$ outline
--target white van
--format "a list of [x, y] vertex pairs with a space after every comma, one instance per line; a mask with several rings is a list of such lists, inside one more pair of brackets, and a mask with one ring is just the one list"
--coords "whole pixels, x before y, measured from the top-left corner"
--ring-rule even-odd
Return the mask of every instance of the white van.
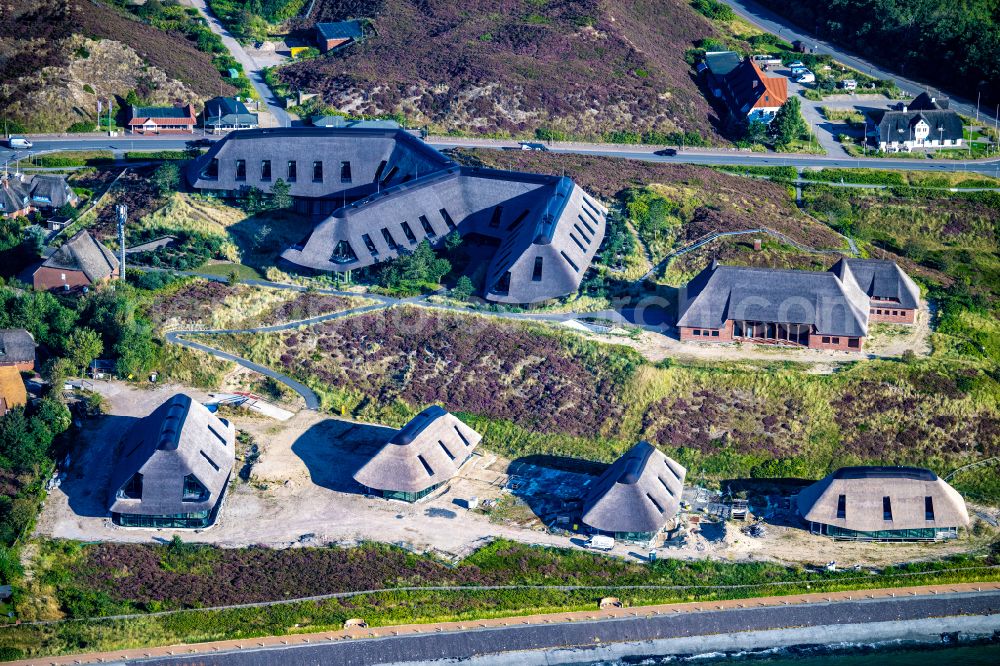
[[816, 79], [814, 74], [807, 70], [806, 70], [798, 74], [795, 81], [801, 84], [810, 83], [814, 83]]
[[588, 547], [592, 549], [604, 551], [611, 551], [615, 545], [615, 541], [612, 537], [601, 535], [593, 535], [588, 542]]
[[34, 145], [25, 137], [21, 136], [11, 136], [8, 140], [8, 144], [10, 148], [30, 148]]

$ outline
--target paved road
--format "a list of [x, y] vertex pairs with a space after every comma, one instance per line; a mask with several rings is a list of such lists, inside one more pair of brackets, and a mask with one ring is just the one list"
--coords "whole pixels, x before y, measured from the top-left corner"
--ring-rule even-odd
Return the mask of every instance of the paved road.
[[208, 666], [262, 666], [277, 663], [289, 666], [327, 664], [342, 666], [367, 666], [390, 663], [427, 662], [448, 658], [456, 661], [496, 653], [565, 648], [583, 648], [612, 643], [625, 643], [683, 637], [703, 636], [775, 629], [903, 621], [966, 615], [993, 615], [1000, 612], [1000, 592], [944, 595], [736, 609], [565, 623], [536, 624], [411, 636], [389, 636], [372, 640], [356, 640], [307, 645], [253, 649], [185, 657], [172, 657], [130, 661], [125, 663], [168, 666], [194, 662]]
[[262, 101], [266, 103], [278, 126], [287, 127], [291, 124], [289, 116], [278, 99], [264, 81], [262, 71], [253, 58], [249, 56], [241, 45], [225, 28], [220, 21], [209, 9], [205, 0], [187, 0], [187, 4], [198, 9], [205, 18], [210, 29], [221, 38], [223, 43], [233, 56], [242, 66]]
[[[817, 53], [830, 55], [846, 65], [880, 79], [895, 81], [899, 88], [915, 95], [925, 89], [934, 89], [929, 84], [912, 80], [884, 67], [873, 64], [841, 46], [832, 44], [814, 36], [806, 30], [792, 23], [787, 19], [752, 0], [722, 0], [738, 14], [752, 23], [789, 41], [798, 39], [815, 47]], [[946, 91], [941, 91], [951, 99], [951, 108], [972, 118], [976, 118], [976, 102]], [[992, 121], [996, 115], [996, 107], [989, 109], [980, 109], [980, 120], [988, 119]]]
[[178, 337], [184, 334], [178, 330], [166, 334], [167, 342], [207, 353], [213, 356], [226, 360], [231, 361], [286, 385], [302, 396], [305, 401], [307, 409], [316, 410], [320, 409], [320, 401], [318, 396], [307, 386], [288, 376], [229, 353], [195, 342]]
[[[652, 162], [672, 162], [702, 165], [759, 166], [782, 166], [826, 168], [866, 168], [898, 170], [971, 172], [1000, 177], [1000, 158], [976, 161], [964, 161], [938, 159], [858, 158], [721, 151], [685, 150], [672, 157], [654, 155], [655, 147], [606, 144], [557, 144], [549, 148], [552, 153], [595, 155]], [[173, 137], [82, 137], [37, 138], [31, 151], [16, 151], [18, 159], [26, 159], [28, 154], [74, 150], [110, 150], [118, 152], [149, 150], [171, 150], [184, 149], [192, 138], [202, 138], [196, 135], [185, 139]], [[430, 137], [428, 143], [438, 149], [465, 147], [498, 149], [517, 147], [517, 142], [513, 141], [436, 137]], [[13, 158], [14, 152], [0, 148], [0, 163]]]

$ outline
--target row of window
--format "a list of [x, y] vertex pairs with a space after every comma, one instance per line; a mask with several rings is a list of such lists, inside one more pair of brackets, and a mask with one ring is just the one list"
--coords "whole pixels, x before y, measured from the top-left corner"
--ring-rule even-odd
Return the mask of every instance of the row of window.
[[[891, 499], [889, 496], [883, 496], [883, 521], [893, 521]], [[930, 521], [935, 520], [933, 500], [932, 496], [925, 496], [925, 520]], [[836, 517], [839, 519], [846, 519], [846, 495], [840, 493], [838, 500]]]
[[871, 314], [883, 315], [902, 316], [906, 314], [906, 311], [897, 310], [893, 310], [872, 308], [870, 311]]
[[[186, 502], [202, 502], [208, 500], [210, 495], [209, 491], [197, 478], [193, 473], [184, 476], [181, 501]], [[143, 492], [143, 474], [137, 471], [116, 493], [117, 499], [124, 499], [141, 500]], [[202, 452], [202, 454], [215, 469], [219, 469], [217, 465]]]
[[[236, 159], [235, 164], [235, 181], [247, 181], [247, 165], [245, 159]], [[318, 183], [324, 182], [324, 161], [312, 161], [312, 181]], [[352, 170], [350, 161], [340, 161], [340, 183], [352, 183]], [[261, 181], [272, 181], [272, 160], [262, 160], [260, 165]], [[285, 178], [287, 182], [297, 182], [297, 161], [289, 160], [286, 166]], [[218, 178], [218, 160], [214, 158], [205, 174], [206, 178]]]
[[[407, 241], [410, 245], [415, 245], [423, 238], [431, 239], [439, 235], [434, 229], [425, 214], [418, 217], [424, 235], [419, 239], [408, 221], [403, 221], [400, 226]], [[357, 254], [348, 240], [340, 240], [334, 249], [331, 260], [341, 264], [352, 263], [358, 260]], [[387, 226], [380, 229], [383, 239], [390, 250], [396, 252], [400, 250], [400, 246]], [[370, 234], [362, 234], [362, 240], [372, 257], [379, 257], [379, 251]], [[457, 227], [447, 210], [442, 208], [439, 212], [449, 231], [455, 231]]]
[[[824, 344], [840, 344], [841, 338], [836, 336], [823, 336], [821, 339]], [[847, 338], [847, 344], [849, 348], [860, 348], [860, 338]]]
[[719, 337], [719, 330], [710, 330], [694, 329], [692, 332], [693, 335], [698, 336], [704, 336]]

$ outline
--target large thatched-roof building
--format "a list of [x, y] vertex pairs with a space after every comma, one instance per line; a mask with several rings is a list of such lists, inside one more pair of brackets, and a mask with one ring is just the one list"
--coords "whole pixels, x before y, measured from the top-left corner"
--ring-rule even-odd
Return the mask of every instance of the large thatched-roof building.
[[287, 183], [298, 211], [324, 217], [305, 241], [282, 252], [282, 258], [301, 267], [322, 271], [347, 272], [379, 264], [410, 252], [425, 241], [437, 246], [453, 231], [469, 239], [484, 252], [486, 267], [481, 292], [488, 301], [532, 305], [575, 293], [604, 239], [607, 210], [567, 177], [461, 166], [405, 130], [384, 128], [311, 128], [256, 129], [233, 133], [190, 164], [187, 177], [195, 189], [223, 196], [236, 196], [252, 186], [268, 191], [279, 178]]
[[430, 406], [413, 418], [386, 443], [367, 464], [355, 473], [354, 479], [365, 488], [386, 498], [414, 502], [434, 492], [452, 478], [470, 457], [481, 439], [481, 435], [454, 416], [438, 406]]
[[591, 487], [584, 501], [582, 522], [598, 532], [610, 535], [619, 540], [645, 542], [650, 541], [677, 513], [680, 505], [686, 469], [646, 441], [641, 441], [612, 464]]
[[203, 528], [214, 522], [234, 464], [235, 430], [233, 425], [210, 412], [206, 407], [184, 394], [176, 394], [130, 428], [122, 440], [111, 478], [108, 500], [113, 522], [128, 527]]
[[963, 499], [957, 491], [929, 470], [910, 467], [875, 467], [844, 467], [801, 491], [798, 497], [798, 510], [810, 526], [810, 531], [837, 539], [894, 541], [937, 540], [957, 537], [957, 528], [969, 525], [969, 516]]

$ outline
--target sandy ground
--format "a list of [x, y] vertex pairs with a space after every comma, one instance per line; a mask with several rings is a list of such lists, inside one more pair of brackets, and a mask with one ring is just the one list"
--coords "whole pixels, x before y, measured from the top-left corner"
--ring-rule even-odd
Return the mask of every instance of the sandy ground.
[[[278, 547], [335, 543], [346, 545], [368, 540], [386, 542], [460, 558], [492, 538], [500, 537], [530, 543], [582, 548], [586, 537], [572, 533], [572, 508], [595, 477], [587, 473], [556, 470], [534, 460], [507, 461], [485, 451], [471, 459], [447, 488], [416, 505], [363, 496], [351, 476], [394, 431], [390, 428], [332, 418], [304, 410], [283, 424], [257, 415], [232, 417], [238, 428], [253, 434], [263, 453], [247, 484], [234, 476], [216, 524], [205, 531], [124, 529], [110, 523], [105, 508], [112, 453], [122, 433], [140, 416], [149, 413], [178, 387], [138, 389], [115, 382], [100, 382], [96, 388], [107, 397], [111, 414], [85, 423], [77, 452], [62, 485], [50, 493], [37, 524], [36, 535], [92, 541], [145, 542], [169, 540], [176, 532], [186, 540], [235, 547], [262, 544]], [[742, 535], [740, 522], [724, 523], [708, 516], [720, 508], [704, 491], [689, 487], [684, 494], [693, 506], [651, 545], [617, 544], [613, 555], [644, 560], [652, 547], [660, 558], [740, 560], [765, 559], [818, 564], [836, 560], [841, 567], [855, 564], [876, 565], [936, 557], [970, 548], [967, 540], [937, 544], [841, 544], [805, 532], [788, 512], [771, 515], [764, 538]], [[467, 509], [470, 498], [502, 503], [492, 516]], [[537, 517], [541, 515], [552, 525], [559, 517], [565, 530], [548, 530]], [[208, 394], [188, 390], [195, 398], [204, 399]]]
[[644, 331], [636, 337], [594, 334], [589, 336], [602, 342], [625, 345], [634, 348], [650, 361], [657, 362], [666, 358], [690, 360], [725, 361], [755, 360], [768, 361], [791, 361], [810, 364], [837, 364], [869, 359], [900, 357], [907, 350], [913, 350], [916, 355], [928, 355], [930, 351], [930, 312], [925, 301], [917, 313], [916, 321], [913, 326], [891, 326], [891, 333], [880, 333], [875, 328], [875, 334], [866, 339], [862, 353], [740, 343], [723, 344], [717, 343], [682, 342], [678, 339], [676, 330], [671, 327], [662, 332]]

